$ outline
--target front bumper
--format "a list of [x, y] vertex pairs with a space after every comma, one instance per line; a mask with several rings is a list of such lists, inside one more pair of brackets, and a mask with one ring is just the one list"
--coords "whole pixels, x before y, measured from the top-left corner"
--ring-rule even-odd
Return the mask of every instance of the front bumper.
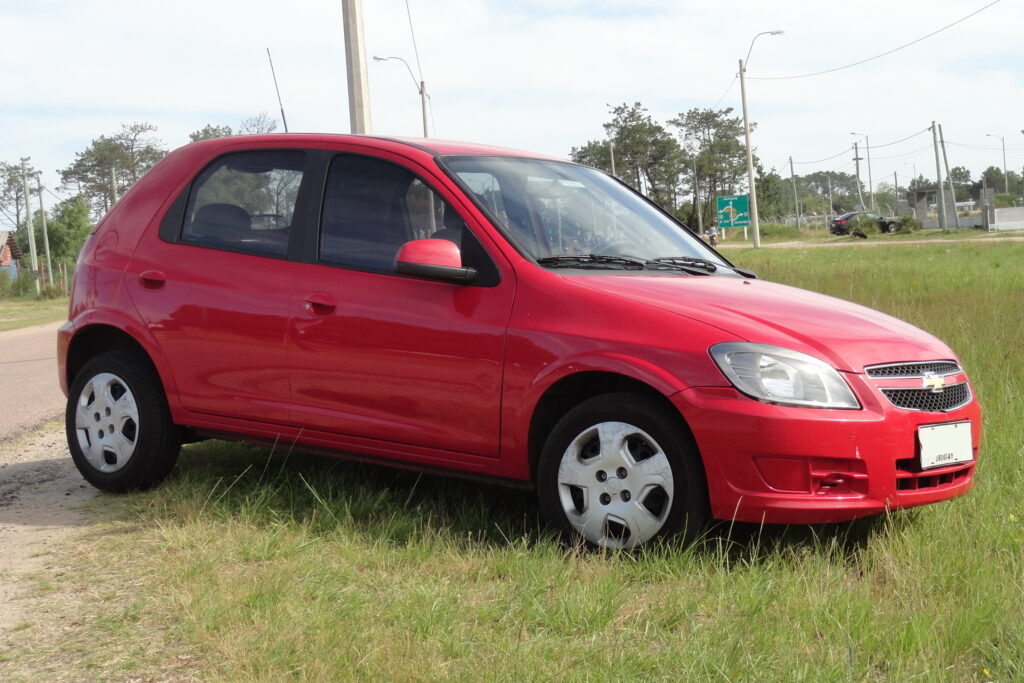
[[[981, 435], [981, 411], [976, 399], [951, 412], [920, 412], [893, 407], [863, 376], [853, 376], [851, 385], [864, 407], [860, 410], [828, 410], [769, 405], [747, 397], [730, 387], [702, 387], [687, 389], [670, 397], [691, 428], [701, 454], [707, 476], [713, 517], [758, 523], [824, 523], [845, 521], [897, 509], [937, 502], [961, 495], [971, 489]], [[916, 428], [921, 426], [970, 420], [973, 461], [922, 471]]]

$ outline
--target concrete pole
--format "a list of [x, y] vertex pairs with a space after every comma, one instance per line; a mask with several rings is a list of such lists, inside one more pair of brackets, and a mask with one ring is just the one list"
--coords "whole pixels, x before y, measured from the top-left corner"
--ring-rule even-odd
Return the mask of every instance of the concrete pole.
[[44, 249], [46, 257], [47, 275], [48, 282], [51, 287], [54, 285], [51, 256], [49, 243], [45, 209], [43, 195], [43, 188], [41, 182], [41, 174], [37, 176], [37, 185], [39, 197], [39, 203], [41, 215], [41, 224], [44, 243]]
[[27, 171], [25, 161], [21, 161], [22, 170], [23, 190], [25, 198], [26, 216], [26, 228], [28, 232], [28, 236], [30, 255], [30, 264], [37, 297], [41, 292], [38, 270], [38, 262], [34, 231], [31, 213], [32, 212]]
[[792, 157], [790, 155], [789, 159], [791, 171], [791, 179], [793, 187], [796, 222], [796, 226], [799, 231], [800, 227], [800, 213], [795, 175]]
[[611, 166], [611, 174], [617, 177], [616, 173], [615, 164], [615, 155], [614, 150], [615, 146], [614, 141], [610, 140], [609, 143], [610, 158]]
[[894, 178], [894, 201], [893, 212], [895, 216], [898, 210], [898, 196], [899, 192], [898, 183], [898, 177], [896, 171], [893, 172]]
[[829, 218], [830, 220], [834, 218], [834, 211], [832, 190], [831, 181], [831, 177], [829, 173], [827, 176], [828, 189], [829, 201]]
[[699, 183], [697, 171], [697, 158], [695, 154], [694, 161], [694, 194], [696, 205], [695, 209], [696, 209], [698, 229], [698, 234], [702, 235], [704, 231], [703, 226], [702, 211], [700, 203], [699, 188]]
[[370, 99], [369, 95], [365, 43], [363, 28], [361, 0], [342, 0], [343, 17], [350, 118], [350, 133], [360, 135], [371, 134]]
[[938, 128], [934, 120], [930, 128], [933, 135], [933, 143], [935, 158], [937, 181], [936, 180], [937, 194], [938, 220], [940, 229], [947, 229], [947, 223], [945, 215], [945, 210], [942, 185], [941, 165], [938, 141]]
[[425, 82], [421, 80], [419, 83], [419, 93], [421, 97], [423, 133], [423, 138], [429, 138], [428, 121], [428, 110], [427, 95], [425, 87]]
[[855, 154], [854, 158], [855, 164], [856, 182], [859, 200], [861, 211], [865, 211], [866, 209], [863, 198], [861, 184], [862, 186], [859, 173], [859, 161], [862, 159], [859, 156], [859, 146], [857, 142], [854, 142], [854, 149]]
[[956, 209], [955, 191], [953, 185], [948, 163], [942, 127], [939, 123], [939, 138], [946, 175], [947, 180], [952, 198], [954, 222], [956, 227], [960, 227], [959, 215]]
[[869, 193], [870, 203], [872, 211], [877, 211], [875, 202], [871, 163], [869, 137], [865, 134], [866, 152], [868, 166], [869, 184]]
[[1008, 173], [1006, 160], [1005, 141], [1005, 137], [1000, 135], [1002, 146], [1003, 163], [1004, 177], [1004, 190], [1006, 194], [1009, 194], [1008, 185]]
[[749, 199], [750, 221], [753, 237], [753, 247], [760, 248], [760, 242], [759, 225], [755, 182], [750, 135], [750, 129], [747, 102], [745, 91], [744, 60], [739, 59], [739, 77], [741, 88], [741, 99], [743, 116], [749, 191]]

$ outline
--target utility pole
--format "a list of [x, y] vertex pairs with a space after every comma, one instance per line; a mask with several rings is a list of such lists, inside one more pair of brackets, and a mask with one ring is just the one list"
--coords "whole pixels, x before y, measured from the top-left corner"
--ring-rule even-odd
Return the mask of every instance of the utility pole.
[[794, 195], [794, 201], [796, 220], [796, 224], [798, 231], [800, 228], [800, 213], [794, 169], [792, 157], [790, 155], [789, 160], [791, 171], [791, 177]]
[[865, 211], [866, 209], [863, 198], [859, 170], [860, 169], [859, 162], [861, 158], [859, 155], [859, 147], [857, 141], [854, 144], [854, 160], [856, 164], [856, 182], [861, 211]]
[[938, 218], [939, 226], [942, 230], [947, 228], [947, 221], [946, 221], [942, 183], [941, 168], [938, 140], [938, 128], [934, 120], [930, 129], [933, 134], [933, 143], [935, 158], [937, 181], [937, 196]]
[[28, 232], [28, 238], [30, 250], [30, 262], [36, 294], [37, 296], [41, 294], [38, 272], [38, 262], [33, 225], [32, 223], [30, 193], [29, 189], [28, 176], [25, 161], [23, 158], [21, 162], [22, 170], [23, 190], [25, 198], [26, 216], [26, 228]]
[[956, 204], [955, 191], [948, 164], [948, 159], [945, 146], [942, 125], [938, 124], [940, 144], [947, 180], [952, 199], [954, 220], [956, 227], [960, 227], [959, 215], [956, 209]]
[[834, 214], [833, 199], [831, 181], [831, 177], [830, 172], [827, 176], [828, 191], [829, 201], [829, 218], [830, 220], [834, 218]]
[[609, 140], [609, 146], [611, 166], [611, 174], [617, 177], [616, 173], [615, 164], [615, 155], [614, 151], [615, 147], [615, 144], [613, 140]]
[[110, 172], [110, 183], [112, 200], [111, 203], [111, 209], [114, 203], [116, 203], [119, 197], [118, 196], [115, 168], [112, 165]]
[[893, 172], [894, 180], [894, 202], [893, 211], [895, 215], [898, 209], [898, 196], [899, 192], [898, 181], [898, 177], [896, 171]]
[[350, 118], [350, 129], [352, 134], [363, 135], [370, 134], [371, 130], [370, 104], [362, 14], [361, 0], [342, 0], [343, 17]]
[[37, 175], [37, 185], [39, 197], [39, 203], [41, 215], [41, 224], [44, 243], [44, 249], [46, 257], [47, 277], [50, 286], [53, 287], [53, 276], [51, 256], [49, 243], [45, 209], [43, 195], [43, 187], [41, 183], [41, 173]]
[[759, 225], [755, 181], [752, 157], [752, 151], [750, 139], [750, 130], [745, 89], [744, 66], [744, 61], [739, 59], [739, 77], [741, 88], [741, 94], [747, 161], [749, 196], [750, 223], [753, 233], [753, 247], [760, 248], [760, 242]]

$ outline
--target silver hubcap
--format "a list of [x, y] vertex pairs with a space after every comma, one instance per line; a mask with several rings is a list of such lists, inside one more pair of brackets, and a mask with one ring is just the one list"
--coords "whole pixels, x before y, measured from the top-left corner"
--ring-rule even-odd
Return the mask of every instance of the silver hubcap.
[[139, 418], [137, 405], [132, 393], [123, 380], [111, 373], [99, 373], [86, 384], [78, 398], [75, 423], [79, 447], [90, 465], [98, 471], [105, 473], [115, 472], [126, 466], [135, 451], [139, 428]]
[[672, 470], [667, 456], [652, 437], [635, 426], [621, 422], [602, 422], [581, 432], [569, 445], [562, 457], [558, 473], [559, 498], [570, 524], [589, 542], [602, 547], [617, 548], [631, 548], [650, 540], [663, 526], [671, 508], [674, 492]]

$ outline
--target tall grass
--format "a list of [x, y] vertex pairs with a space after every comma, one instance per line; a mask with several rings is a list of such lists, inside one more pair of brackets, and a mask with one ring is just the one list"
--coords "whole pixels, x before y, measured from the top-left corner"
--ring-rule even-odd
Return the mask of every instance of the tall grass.
[[530, 493], [299, 455], [282, 446], [272, 450], [213, 442], [188, 446], [170, 482], [155, 491], [127, 498], [124, 521], [95, 538], [95, 547], [72, 558], [81, 576], [103, 576], [85, 584], [108, 598], [82, 626], [76, 642], [131, 641], [158, 630], [168, 650], [192, 652], [202, 677], [235, 679], [420, 679], [909, 680], [1018, 680], [1024, 678], [1024, 513], [1022, 486], [1021, 313], [1024, 309], [1024, 244], [960, 244], [876, 249], [754, 250], [731, 253], [732, 259], [766, 277], [851, 299], [902, 317], [946, 339], [962, 357], [984, 405], [985, 433], [974, 492], [951, 502], [843, 525], [780, 528], [722, 524], [692, 548], [657, 547], [638, 554], [576, 554], [555, 544], [541, 525]]

